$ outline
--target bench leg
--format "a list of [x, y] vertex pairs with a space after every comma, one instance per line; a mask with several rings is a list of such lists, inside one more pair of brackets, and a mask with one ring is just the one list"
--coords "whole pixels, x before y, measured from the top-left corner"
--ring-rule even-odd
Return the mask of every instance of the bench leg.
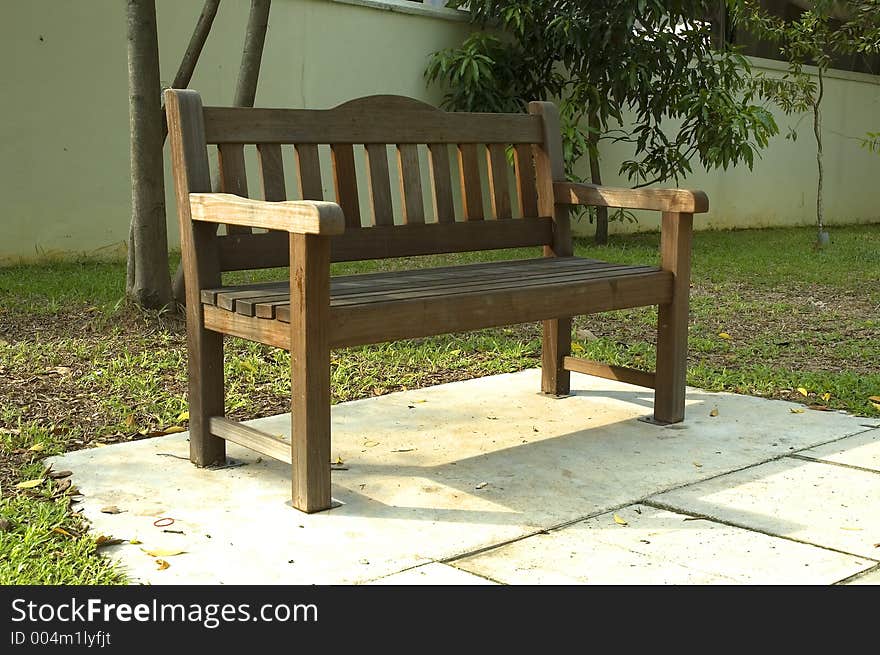
[[674, 275], [673, 296], [671, 303], [659, 307], [658, 318], [654, 421], [665, 424], [681, 422], [684, 418], [687, 363], [687, 340], [689, 301], [692, 214], [663, 213], [661, 233], [661, 265], [663, 269], [672, 271]]
[[292, 503], [295, 508], [308, 513], [329, 509], [331, 505], [330, 452], [330, 352], [327, 327], [329, 322], [329, 239], [311, 235], [293, 235], [291, 237], [291, 304], [290, 309], [291, 341], [291, 374], [292, 396], [291, 410], [292, 484]]
[[187, 308], [188, 340], [188, 383], [190, 460], [199, 467], [224, 464], [226, 460], [226, 445], [224, 439], [214, 436], [210, 433], [209, 422], [210, 418], [224, 415], [223, 335], [203, 328], [200, 303], [195, 306]]
[[570, 354], [572, 321], [570, 317], [543, 321], [542, 370], [542, 392], [546, 394], [561, 395], [568, 395], [570, 391], [570, 372], [563, 367], [564, 358]]

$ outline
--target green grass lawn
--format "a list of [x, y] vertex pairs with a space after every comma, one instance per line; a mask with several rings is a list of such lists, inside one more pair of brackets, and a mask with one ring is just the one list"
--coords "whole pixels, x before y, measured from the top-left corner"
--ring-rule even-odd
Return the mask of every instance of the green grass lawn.
[[[65, 480], [46, 477], [43, 457], [68, 450], [148, 437], [186, 426], [184, 329], [174, 316], [140, 312], [123, 301], [125, 263], [84, 262], [0, 268], [0, 584], [124, 582], [124, 577], [100, 556], [100, 548], [75, 512], [75, 489], [65, 488]], [[694, 242], [688, 383], [697, 387], [792, 400], [875, 418], [880, 412], [869, 399], [880, 392], [880, 225], [832, 228], [832, 245], [824, 251], [811, 250], [816, 232], [811, 228], [696, 233]], [[540, 330], [535, 324], [341, 350], [333, 353], [332, 394], [334, 402], [537, 366], [540, 355]], [[226, 355], [227, 412], [238, 419], [285, 412], [289, 403], [288, 356], [286, 352], [230, 338]], [[576, 319], [574, 351], [589, 358], [649, 370], [653, 368], [656, 309], [642, 308]], [[606, 248], [579, 241], [575, 254], [627, 263], [652, 263], [658, 260], [659, 234], [616, 236]], [[335, 274], [508, 258], [538, 253], [526, 250], [336, 265]], [[283, 270], [228, 275], [229, 282], [283, 277]], [[15, 488], [27, 480], [43, 481], [30, 489]]]

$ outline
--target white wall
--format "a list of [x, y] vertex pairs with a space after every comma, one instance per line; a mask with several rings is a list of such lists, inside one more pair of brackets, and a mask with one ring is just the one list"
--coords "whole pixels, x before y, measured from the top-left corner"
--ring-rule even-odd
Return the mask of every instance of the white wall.
[[[0, 59], [5, 62], [3, 102], [0, 111], [0, 173], [4, 202], [0, 211], [0, 264], [61, 254], [117, 255], [124, 251], [130, 209], [125, 4], [122, 0], [33, 0], [4, 3], [0, 28]], [[377, 93], [412, 95], [437, 104], [440, 93], [427, 89], [422, 75], [430, 52], [460, 43], [470, 27], [451, 10], [440, 10], [401, 0], [274, 0], [272, 7], [257, 105], [325, 108], [354, 97]], [[800, 124], [801, 137], [795, 144], [778, 136], [752, 172], [742, 167], [725, 172], [696, 172], [684, 185], [708, 191], [712, 212], [697, 222], [699, 227], [721, 228], [812, 223], [814, 202], [814, 158], [808, 118]], [[826, 210], [830, 223], [880, 220], [880, 157], [862, 150], [852, 138], [880, 128], [880, 87], [875, 77], [843, 72], [828, 79], [825, 113], [826, 155]], [[201, 92], [207, 104], [230, 104], [234, 92], [249, 0], [224, 0], [191, 85]], [[201, 7], [201, 0], [158, 0], [162, 81], [168, 83], [175, 72]], [[606, 184], [626, 183], [613, 175], [624, 153], [610, 146], [603, 151]], [[176, 244], [177, 230], [170, 176], [166, 176], [169, 238]], [[613, 224], [612, 231], [656, 228], [655, 216], [643, 216], [637, 225]], [[591, 225], [582, 225], [581, 233], [592, 233]]]

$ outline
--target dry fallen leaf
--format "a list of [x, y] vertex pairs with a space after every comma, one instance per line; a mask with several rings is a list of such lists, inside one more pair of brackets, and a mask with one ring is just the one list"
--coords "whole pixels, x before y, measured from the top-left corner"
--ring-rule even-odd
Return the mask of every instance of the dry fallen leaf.
[[186, 431], [185, 427], [177, 425], [171, 426], [165, 429], [163, 433], [168, 434], [178, 433]]
[[711, 411], [710, 409], [709, 416], [712, 417], [716, 417], [720, 414], [717, 407], [713, 407]]
[[875, 410], [876, 410], [880, 411], [880, 403], [874, 402], [871, 403], [871, 404]]
[[127, 415], [124, 422], [127, 428], [133, 429], [136, 425], [136, 419], [134, 415], [135, 414], [130, 414], [128, 415]]
[[124, 540], [123, 539], [115, 538], [104, 535], [100, 535], [96, 538], [95, 543], [97, 547], [102, 547], [121, 544]]
[[874, 403], [880, 403], [880, 396], [869, 396], [868, 400]]
[[60, 527], [53, 527], [52, 532], [66, 536], [70, 538], [75, 538], [75, 535], [68, 531]]
[[841, 529], [843, 530], [854, 531], [862, 531], [862, 528], [858, 527], [845, 526], [841, 526], [840, 530]]
[[29, 489], [37, 487], [41, 485], [45, 480], [45, 478], [39, 478], [21, 482], [15, 485], [15, 488], [20, 489]]
[[828, 406], [824, 405], [808, 405], [808, 408], [812, 410], [819, 411], [833, 411]]
[[363, 445], [366, 447], [374, 447], [380, 444], [378, 443], [380, 442], [370, 440], [366, 440]]
[[179, 555], [185, 553], [186, 551], [179, 549], [154, 549], [152, 550], [142, 549], [145, 553], [151, 556], [156, 557], [169, 557]]
[[488, 482], [480, 482], [482, 483], [478, 483], [475, 487], [477, 490], [485, 488], [488, 484]]
[[728, 340], [732, 339], [731, 335], [725, 332], [722, 332], [718, 334], [719, 337], [723, 339]]
[[122, 512], [118, 507], [114, 505], [109, 506], [101, 507], [100, 512], [107, 514], [118, 514]]
[[790, 411], [792, 413], [798, 414], [803, 413], [806, 411], [805, 410], [801, 408], [791, 408]]
[[613, 517], [614, 522], [619, 525], [623, 526], [627, 526], [628, 522], [617, 514], [614, 514]]
[[157, 567], [158, 570], [164, 570], [168, 568], [169, 568], [170, 564], [166, 561], [162, 559], [157, 559], [155, 560]]
[[68, 477], [72, 475], [72, 471], [68, 470], [64, 470], [60, 471], [53, 471], [48, 473], [48, 477], [55, 479], [59, 479]]
[[696, 467], [700, 468], [703, 466], [700, 462], [694, 461], [693, 464]]
[[797, 390], [802, 396], [807, 397], [808, 397], [809, 393], [806, 388], [802, 387], [798, 387]]

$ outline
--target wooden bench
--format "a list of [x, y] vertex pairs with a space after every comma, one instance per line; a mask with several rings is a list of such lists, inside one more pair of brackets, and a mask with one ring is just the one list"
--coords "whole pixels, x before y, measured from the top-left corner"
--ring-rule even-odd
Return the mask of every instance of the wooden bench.
[[[412, 99], [395, 96], [374, 96], [351, 101], [330, 110], [307, 110], [204, 107], [193, 90], [168, 90], [165, 94], [178, 207], [186, 297], [191, 461], [200, 467], [224, 463], [227, 439], [292, 464], [292, 505], [311, 513], [331, 507], [330, 350], [337, 348], [543, 320], [542, 392], [555, 395], [569, 394], [570, 370], [655, 388], [654, 420], [662, 424], [684, 419], [691, 230], [693, 214], [708, 211], [706, 194], [684, 190], [618, 189], [565, 182], [558, 112], [553, 103], [532, 102], [527, 115], [448, 113]], [[224, 417], [223, 334], [288, 349], [291, 354], [291, 443]], [[661, 267], [612, 264], [573, 256], [568, 210], [575, 203], [662, 211]], [[656, 374], [570, 357], [572, 316], [649, 305], [659, 305]], [[524, 247], [543, 246], [543, 256], [527, 259], [331, 278], [331, 262]], [[289, 281], [231, 287], [221, 285], [221, 272], [289, 266]], [[256, 145], [263, 200], [248, 199], [245, 145]], [[211, 193], [209, 146], [217, 145], [222, 193]], [[294, 160], [299, 200], [287, 201], [284, 159]], [[324, 201], [324, 187], [333, 184], [335, 202]]]

